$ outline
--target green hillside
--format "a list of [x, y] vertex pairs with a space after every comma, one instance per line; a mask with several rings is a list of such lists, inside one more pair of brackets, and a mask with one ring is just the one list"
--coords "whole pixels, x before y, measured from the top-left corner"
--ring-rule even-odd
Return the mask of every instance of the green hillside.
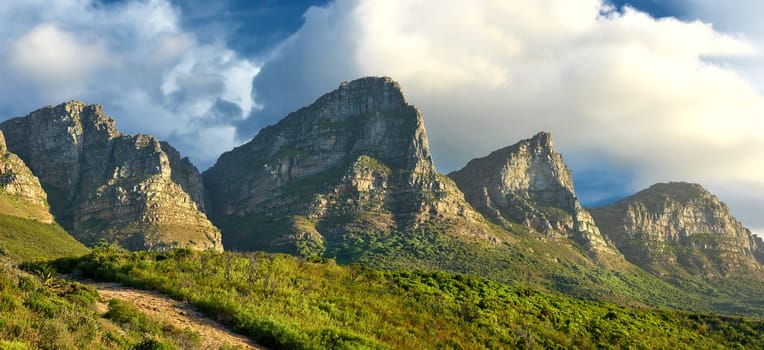
[[446, 271], [476, 275], [507, 283], [522, 283], [546, 290], [563, 293], [578, 298], [609, 301], [622, 305], [658, 307], [737, 315], [759, 316], [764, 314], [764, 291], [759, 280], [732, 279], [705, 279], [689, 276], [676, 277], [661, 279], [633, 265], [619, 265], [604, 266], [592, 263], [580, 249], [564, 240], [557, 241], [534, 233], [523, 233], [521, 228], [515, 235], [517, 241], [499, 244], [489, 244], [483, 241], [464, 239], [426, 230], [403, 233], [352, 234], [328, 243], [328, 251], [336, 254], [337, 260], [343, 263], [356, 262], [366, 265], [395, 270], [420, 269], [431, 271]]
[[35, 220], [0, 214], [0, 255], [4, 255], [16, 261], [34, 261], [81, 255], [87, 253], [88, 249], [77, 241], [58, 225], [54, 223], [43, 223]]
[[117, 281], [141, 288], [160, 290], [178, 299], [188, 300], [209, 316], [228, 324], [267, 347], [285, 349], [391, 349], [570, 348], [699, 349], [764, 348], [764, 322], [751, 319], [645, 308], [629, 308], [606, 302], [582, 300], [538, 290], [519, 284], [505, 284], [478, 277], [440, 272], [384, 271], [366, 268], [359, 265], [339, 266], [332, 260], [311, 259], [307, 260], [279, 254], [251, 253], [247, 254], [203, 252], [180, 250], [169, 253], [125, 253], [97, 250], [83, 257], [58, 260], [55, 264], [61, 271], [101, 280]]

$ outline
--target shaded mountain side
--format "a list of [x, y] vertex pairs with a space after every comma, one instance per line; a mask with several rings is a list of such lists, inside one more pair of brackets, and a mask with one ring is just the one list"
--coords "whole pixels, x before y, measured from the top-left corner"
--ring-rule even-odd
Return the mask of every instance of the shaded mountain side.
[[203, 198], [198, 172], [187, 160], [183, 160], [173, 148], [148, 135], [122, 135], [111, 118], [104, 114], [100, 105], [86, 105], [76, 100], [53, 107], [45, 107], [27, 115], [0, 123], [0, 127], [6, 136], [8, 148], [19, 155], [39, 178], [50, 199], [52, 210], [57, 220], [79, 240], [90, 245], [102, 242], [116, 242], [130, 249], [164, 249], [174, 247], [192, 247], [200, 249], [222, 249], [219, 230], [212, 225], [200, 209]]
[[603, 237], [590, 214], [582, 207], [575, 194], [571, 172], [564, 162], [561, 155], [555, 151], [551, 135], [542, 132], [529, 139], [523, 140], [514, 145], [493, 152], [487, 156], [471, 160], [464, 168], [449, 174], [463, 192], [469, 203], [494, 223], [507, 227], [510, 223], [522, 225], [530, 229], [549, 235], [561, 235], [572, 239], [583, 246], [591, 256], [597, 259], [620, 260], [620, 255], [612, 245]]
[[755, 236], [733, 216], [726, 205], [700, 185], [682, 182], [656, 184], [614, 204], [590, 210], [599, 226], [623, 253], [628, 260], [645, 269], [661, 275], [687, 274], [704, 278], [721, 277], [749, 277], [764, 278], [763, 254], [764, 248], [761, 239]]
[[501, 240], [484, 223], [481, 216], [465, 202], [461, 193], [450, 179], [437, 173], [432, 162], [423, 121], [418, 109], [406, 103], [399, 85], [388, 78], [362, 78], [342, 85], [336, 90], [321, 97], [311, 105], [292, 113], [276, 124], [265, 128], [250, 142], [222, 155], [214, 166], [203, 173], [212, 220], [222, 229], [225, 244], [234, 249], [248, 250], [263, 249], [322, 255], [328, 239], [359, 231], [388, 232], [392, 230], [409, 231], [427, 224], [435, 224], [453, 234], [495, 241]]

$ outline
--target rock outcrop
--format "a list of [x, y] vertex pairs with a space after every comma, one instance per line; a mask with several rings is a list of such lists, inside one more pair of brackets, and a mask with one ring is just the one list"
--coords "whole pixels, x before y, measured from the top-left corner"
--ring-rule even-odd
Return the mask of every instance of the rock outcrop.
[[15, 154], [10, 152], [7, 148], [4, 135], [0, 131], [0, 213], [2, 214], [37, 220], [46, 223], [53, 223], [53, 217], [49, 211], [49, 206], [47, 200], [47, 196], [38, 179], [20, 158]]
[[575, 194], [570, 170], [564, 163], [561, 155], [554, 150], [551, 134], [541, 132], [530, 139], [521, 141], [514, 145], [497, 150], [485, 157], [471, 160], [464, 168], [449, 174], [464, 194], [467, 201], [487, 218], [503, 226], [518, 224], [548, 235], [560, 235], [571, 238], [583, 246], [591, 253], [595, 255], [607, 254], [618, 255], [613, 246], [604, 239], [590, 214], [580, 204]]
[[399, 85], [388, 78], [362, 78], [342, 85], [336, 90], [321, 97], [311, 105], [292, 113], [275, 125], [262, 129], [252, 141], [222, 155], [214, 166], [203, 174], [211, 216], [222, 230], [225, 244], [242, 250], [271, 249], [320, 254], [325, 238], [353, 230], [378, 231], [410, 230], [425, 224], [447, 225], [451, 233], [489, 238], [482, 225], [480, 215], [471, 209], [451, 180], [437, 173], [432, 162], [422, 117], [418, 110], [406, 102]]
[[6, 137], [8, 148], [19, 155], [39, 178], [49, 197], [54, 215], [79, 240], [90, 245], [102, 242], [117, 242], [130, 249], [163, 249], [175, 247], [222, 250], [220, 231], [212, 225], [201, 210], [203, 203], [203, 194], [198, 171], [169, 146], [148, 135], [122, 135], [111, 118], [104, 114], [100, 105], [86, 105], [76, 100], [53, 107], [46, 107], [33, 112], [26, 116], [5, 121], [0, 126]]
[[617, 246], [629, 261], [648, 270], [661, 274], [675, 274], [678, 269], [700, 277], [715, 277], [755, 273], [761, 275], [764, 249], [761, 239], [752, 235], [730, 212], [727, 206], [700, 185], [682, 182], [657, 184], [611, 205], [592, 209], [592, 213], [601, 229]]

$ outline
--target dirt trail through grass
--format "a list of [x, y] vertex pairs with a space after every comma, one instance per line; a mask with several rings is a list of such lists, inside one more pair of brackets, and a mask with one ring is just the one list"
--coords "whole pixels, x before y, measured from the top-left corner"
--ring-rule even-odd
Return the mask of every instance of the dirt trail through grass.
[[98, 303], [99, 311], [106, 313], [108, 300], [115, 298], [131, 302], [141, 311], [149, 316], [172, 325], [180, 329], [188, 327], [200, 335], [201, 340], [200, 349], [217, 349], [224, 345], [232, 346], [241, 349], [264, 349], [243, 336], [230, 331], [218, 323], [204, 317], [188, 304], [170, 298], [157, 292], [152, 292], [126, 287], [116, 283], [89, 283], [97, 288], [106, 303]]

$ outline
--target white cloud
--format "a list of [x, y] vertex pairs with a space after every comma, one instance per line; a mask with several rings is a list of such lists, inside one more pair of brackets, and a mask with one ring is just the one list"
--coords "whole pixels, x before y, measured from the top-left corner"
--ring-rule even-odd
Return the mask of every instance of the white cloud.
[[48, 23], [35, 26], [27, 33], [16, 40], [11, 46], [8, 59], [9, 65], [19, 74], [31, 79], [40, 86], [51, 84], [60, 84], [77, 80], [83, 77], [87, 78], [102, 68], [111, 64], [114, 60], [109, 54], [103, 44], [99, 42], [85, 42], [72, 33], [61, 30], [55, 24]]
[[[116, 119], [120, 130], [127, 133], [149, 133], [178, 145], [179, 150], [203, 168], [212, 163], [219, 154], [240, 142], [232, 132], [208, 132], [198, 129], [209, 127], [218, 130], [229, 129], [248, 116], [256, 104], [252, 97], [251, 80], [259, 71], [258, 64], [239, 55], [224, 44], [224, 37], [214, 42], [201, 42], [194, 34], [181, 26], [179, 10], [168, 0], [136, 0], [107, 4], [94, 0], [54, 0], [4, 1], [0, 6], [0, 80], [0, 104], [15, 114], [1, 117], [23, 115], [46, 104], [56, 104], [72, 99], [104, 104], [105, 110]], [[203, 152], [193, 147], [198, 143], [206, 144]]]
[[[546, 129], [554, 134], [560, 149], [575, 166], [586, 163], [590, 153], [605, 158], [605, 162], [632, 168], [631, 189], [636, 190], [658, 181], [685, 180], [706, 184], [733, 207], [749, 225], [763, 226], [764, 221], [743, 205], [754, 202], [764, 208], [764, 203], [764, 105], [762, 94], [734, 65], [738, 60], [761, 59], [755, 44], [742, 35], [721, 33], [706, 23], [654, 18], [629, 8], [620, 13], [596, 0], [482, 1], [465, 6], [459, 1], [423, 0], [409, 1], [337, 0], [327, 7], [308, 10], [304, 27], [282, 46], [276, 58], [265, 64], [255, 82], [256, 92], [264, 106], [261, 124], [272, 122], [342, 82], [363, 75], [388, 75], [401, 82], [411, 102], [422, 109], [427, 123], [431, 147], [439, 169], [446, 171], [462, 166], [468, 160]], [[752, 188], [744, 200], [729, 187]]]

